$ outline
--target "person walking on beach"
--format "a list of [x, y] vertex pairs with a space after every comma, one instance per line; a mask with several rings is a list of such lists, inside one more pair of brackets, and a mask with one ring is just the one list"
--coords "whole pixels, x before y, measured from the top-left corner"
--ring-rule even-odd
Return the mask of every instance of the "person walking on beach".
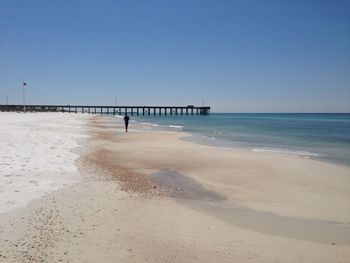
[[129, 120], [130, 119], [128, 115], [127, 114], [126, 112], [125, 114], [124, 120], [125, 124], [125, 128], [126, 132], [128, 132], [128, 128]]

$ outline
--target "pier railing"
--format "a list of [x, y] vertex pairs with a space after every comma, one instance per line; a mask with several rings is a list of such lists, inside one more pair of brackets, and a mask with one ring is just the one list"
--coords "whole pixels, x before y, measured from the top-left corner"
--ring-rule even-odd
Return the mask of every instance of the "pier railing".
[[99, 106], [77, 105], [12, 105], [0, 105], [0, 111], [12, 111], [19, 112], [23, 111], [36, 112], [58, 112], [79, 113], [102, 114], [125, 115], [126, 113], [130, 115], [173, 115], [210, 115], [210, 107], [208, 106], [197, 107], [192, 105], [182, 106]]

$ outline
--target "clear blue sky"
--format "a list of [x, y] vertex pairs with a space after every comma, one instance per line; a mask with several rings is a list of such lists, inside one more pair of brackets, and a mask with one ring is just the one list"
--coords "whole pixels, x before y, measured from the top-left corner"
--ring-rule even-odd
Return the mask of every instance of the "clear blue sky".
[[27, 94], [27, 103], [54, 104], [104, 104], [113, 105], [117, 95], [118, 104], [147, 105], [171, 104], [176, 105], [201, 104], [203, 99], [217, 112], [350, 112], [350, 1], [331, 0], [327, 1], [299, 0], [281, 1], [258, 0], [226, 1], [213, 0], [139, 1], [134, 0], [116, 1], [94, 1], [0, 0], [0, 103], [4, 103], [7, 94], [11, 103], [21, 103], [21, 81], [23, 76], [28, 83]]

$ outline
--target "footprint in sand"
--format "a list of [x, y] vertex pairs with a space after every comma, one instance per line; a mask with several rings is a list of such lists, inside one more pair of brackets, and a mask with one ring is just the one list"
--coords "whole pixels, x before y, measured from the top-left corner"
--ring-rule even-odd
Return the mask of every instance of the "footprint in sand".
[[29, 183], [36, 184], [39, 182], [36, 180], [30, 180]]

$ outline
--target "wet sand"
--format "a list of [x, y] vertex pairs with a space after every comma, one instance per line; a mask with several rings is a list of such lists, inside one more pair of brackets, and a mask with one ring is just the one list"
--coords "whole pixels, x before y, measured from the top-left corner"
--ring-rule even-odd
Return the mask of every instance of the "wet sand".
[[130, 125], [130, 133], [124, 134], [122, 124], [110, 118], [93, 117], [89, 125], [90, 138], [86, 140], [77, 165], [83, 178], [81, 182], [49, 194], [26, 207], [0, 215], [0, 256], [7, 262], [313, 262], [348, 262], [350, 257], [350, 169], [347, 167], [294, 157], [254, 153], [194, 144], [180, 139], [187, 135], [180, 132], [151, 131], [143, 126]]

